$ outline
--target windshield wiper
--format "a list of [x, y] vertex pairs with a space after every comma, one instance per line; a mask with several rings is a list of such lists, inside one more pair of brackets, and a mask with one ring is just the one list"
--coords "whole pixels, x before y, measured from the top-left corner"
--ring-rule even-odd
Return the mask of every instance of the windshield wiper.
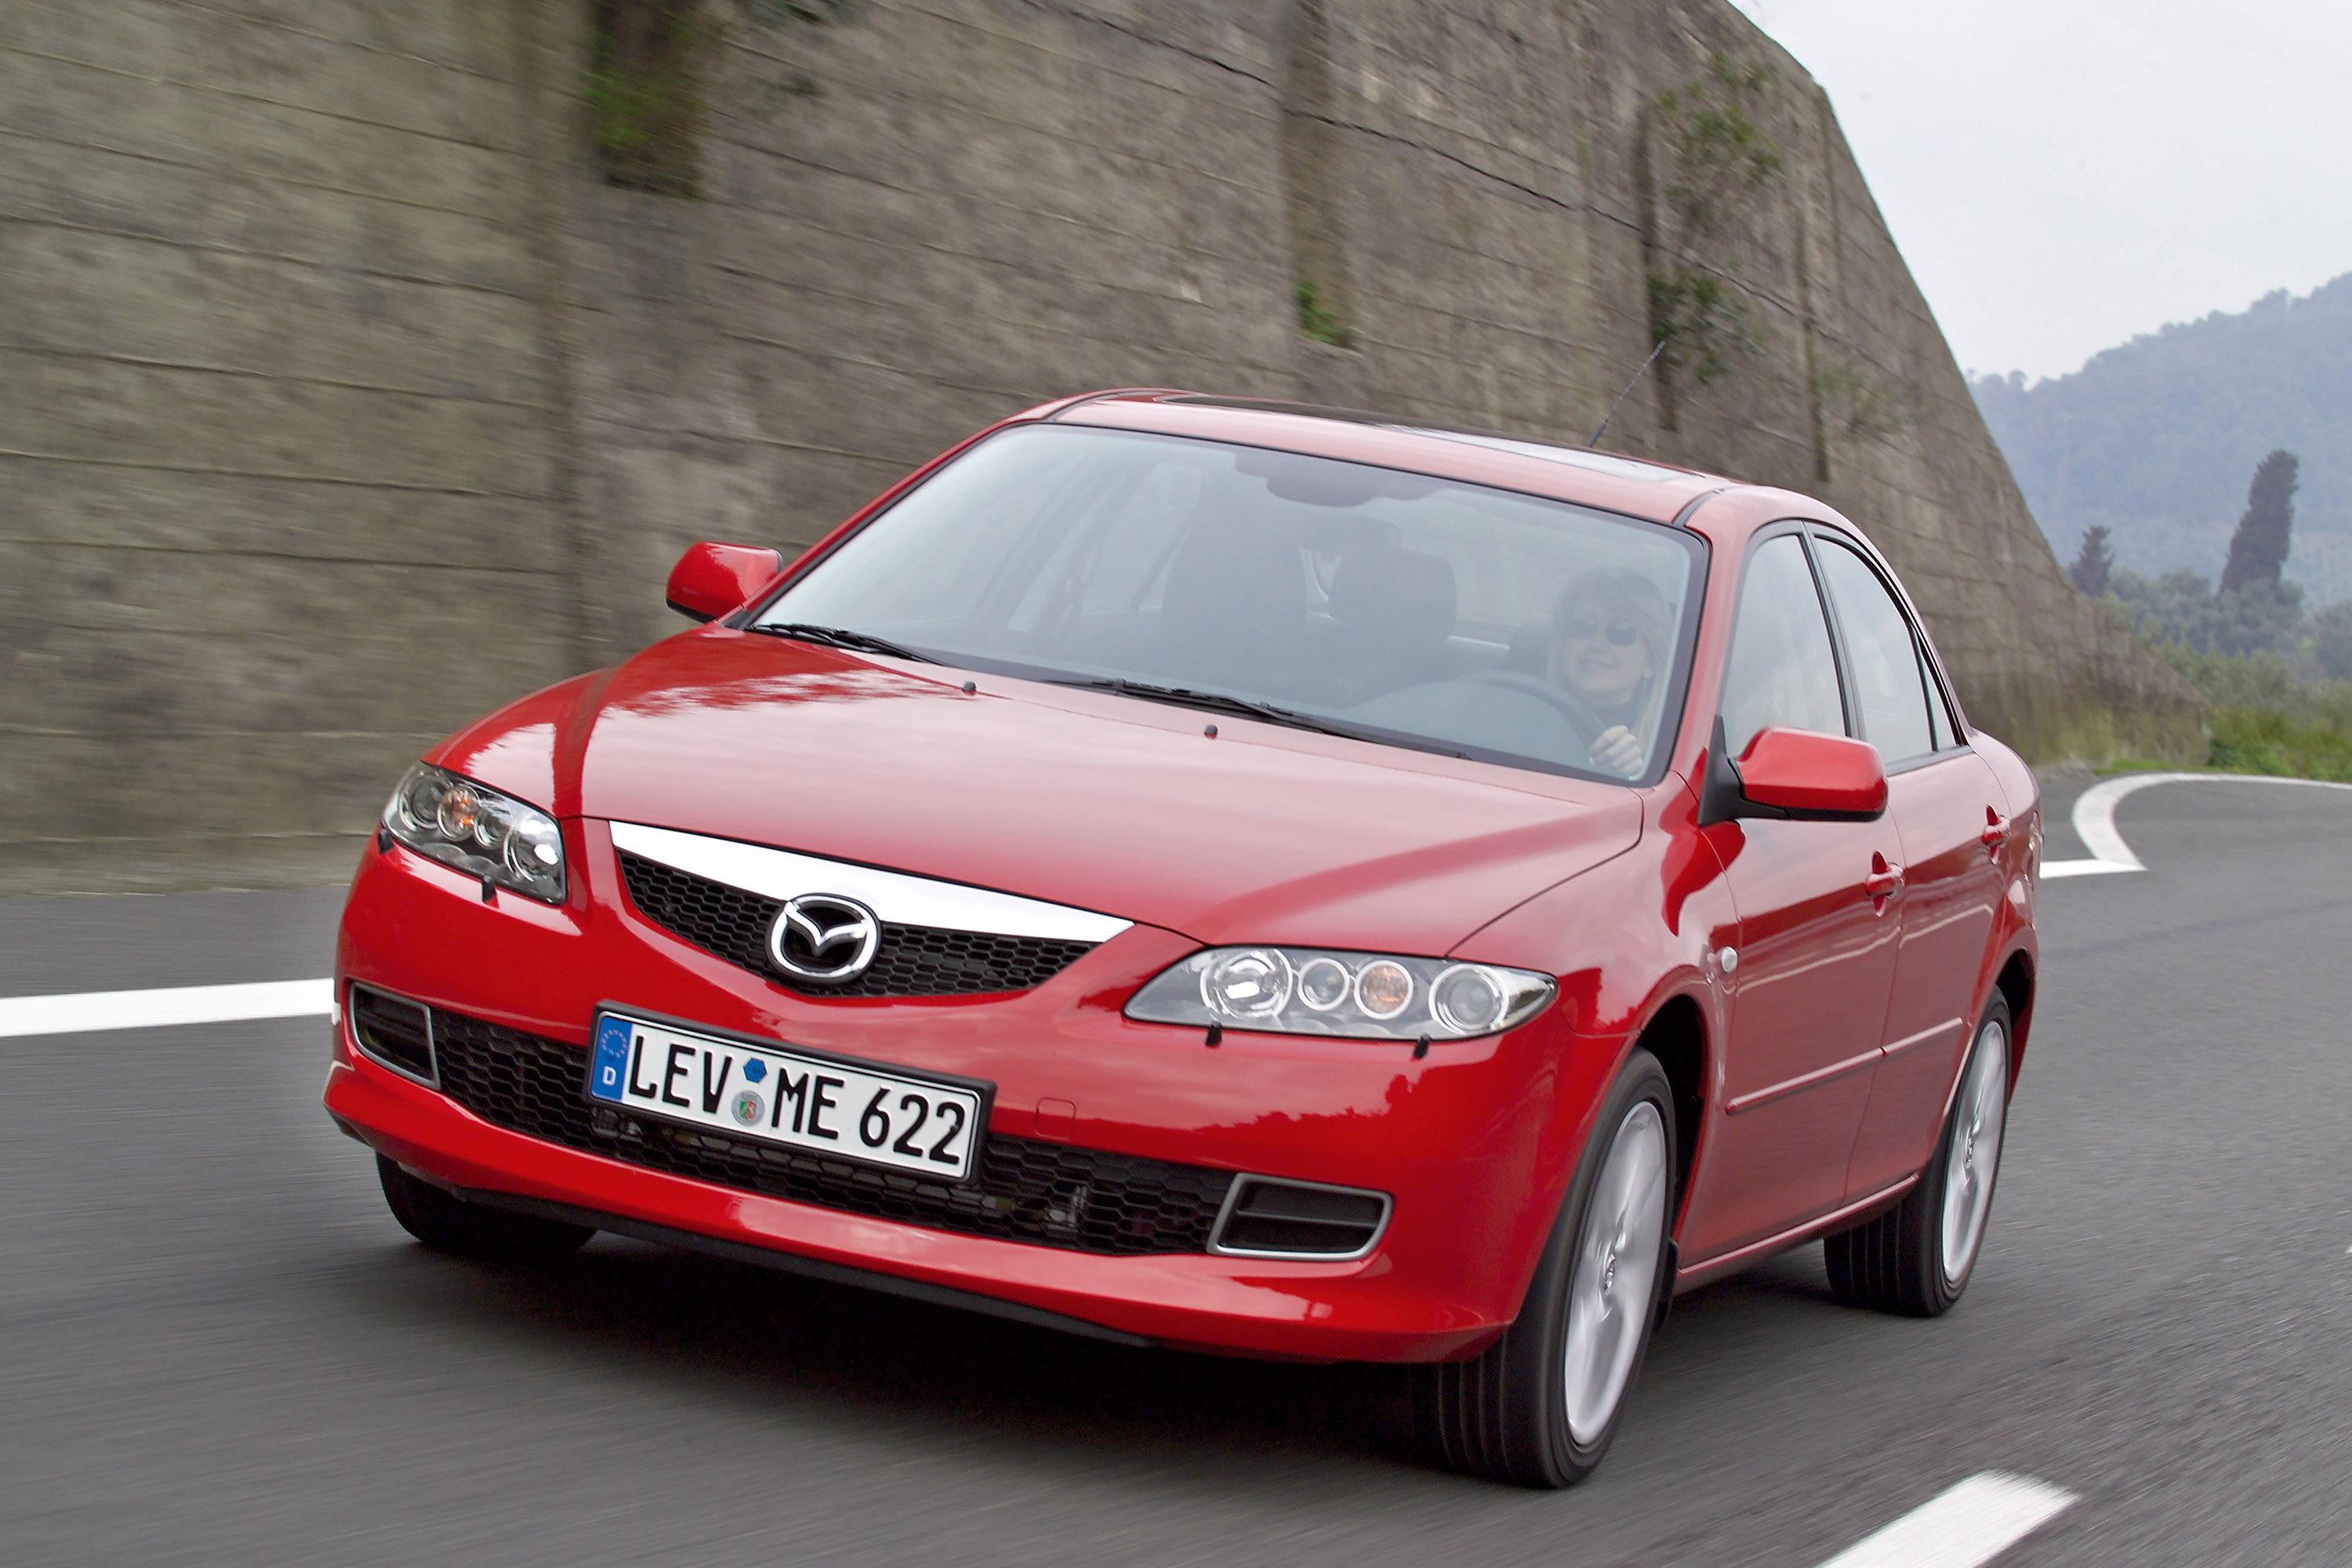
[[1265, 722], [1338, 737], [1400, 746], [1466, 760], [1466, 753], [1412, 737], [1369, 731], [1316, 719], [1279, 706], [1227, 694], [1110, 678], [1052, 679], [1049, 684], [1105, 691], [1209, 711], [1255, 719]]
[[941, 661], [885, 638], [850, 629], [800, 623], [754, 624], [751, 631], [845, 649], [934, 664]]

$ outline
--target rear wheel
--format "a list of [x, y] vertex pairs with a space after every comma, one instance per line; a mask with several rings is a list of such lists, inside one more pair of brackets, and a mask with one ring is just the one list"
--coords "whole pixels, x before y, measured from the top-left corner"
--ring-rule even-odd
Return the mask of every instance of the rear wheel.
[[1996, 991], [1977, 1030], [1937, 1152], [1921, 1179], [1895, 1209], [1825, 1240], [1824, 1254], [1832, 1290], [1848, 1303], [1910, 1316], [1936, 1317], [1956, 1302], [1967, 1286], [1980, 1250], [1996, 1181], [2004, 1133], [2009, 1078], [2011, 1018], [2005, 998]]
[[1556, 1488], [1576, 1483], [1596, 1468], [1616, 1429], [1655, 1321], [1664, 1272], [1675, 1131], [1669, 1081], [1654, 1057], [1638, 1051], [1622, 1074], [1602, 1110], [1517, 1321], [1500, 1342], [1475, 1359], [1415, 1369], [1415, 1421], [1433, 1460], [1464, 1473], [1529, 1487]]
[[386, 1202], [397, 1222], [417, 1240], [438, 1251], [478, 1261], [522, 1263], [555, 1260], [578, 1250], [594, 1233], [592, 1229], [469, 1203], [403, 1170], [397, 1163], [379, 1154], [376, 1164]]

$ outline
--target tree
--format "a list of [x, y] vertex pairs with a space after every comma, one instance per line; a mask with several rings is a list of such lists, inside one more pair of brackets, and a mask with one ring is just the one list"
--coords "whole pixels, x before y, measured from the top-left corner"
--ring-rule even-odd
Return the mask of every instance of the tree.
[[2095, 599], [2105, 595], [2115, 558], [2110, 543], [2110, 530], [2105, 525], [2094, 525], [2084, 534], [2077, 558], [2069, 569], [2070, 579], [2079, 591]]
[[2232, 537], [2220, 589], [2223, 595], [2231, 594], [2258, 584], [2275, 588], [2289, 552], [2299, 462], [2296, 455], [2283, 448], [2272, 451], [2256, 468], [2250, 488], [2248, 506]]
[[2323, 672], [2333, 679], [2352, 679], [2352, 600], [2326, 606], [2311, 618], [2315, 637], [2315, 657]]
[[2292, 579], [2273, 584], [2258, 581], [2236, 591], [2216, 593], [2210, 579], [2189, 569], [2180, 569], [2152, 580], [2119, 564], [2111, 571], [2108, 589], [2130, 615], [2135, 632], [2151, 642], [2231, 656], [2289, 654], [2305, 638], [2302, 587]]

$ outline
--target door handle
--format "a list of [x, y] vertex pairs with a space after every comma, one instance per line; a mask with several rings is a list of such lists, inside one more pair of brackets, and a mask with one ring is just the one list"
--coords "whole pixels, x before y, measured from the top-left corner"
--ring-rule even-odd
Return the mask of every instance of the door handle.
[[1901, 891], [1905, 884], [1904, 868], [1901, 864], [1889, 862], [1883, 854], [1874, 853], [1871, 872], [1864, 879], [1864, 889], [1881, 909], [1885, 900]]
[[1996, 856], [2011, 837], [2011, 825], [2010, 819], [2000, 815], [1989, 805], [1986, 809], [1986, 825], [1979, 836], [1979, 842]]

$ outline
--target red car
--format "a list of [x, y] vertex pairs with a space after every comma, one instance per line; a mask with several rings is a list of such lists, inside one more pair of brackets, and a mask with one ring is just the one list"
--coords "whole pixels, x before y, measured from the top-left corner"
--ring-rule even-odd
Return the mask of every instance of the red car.
[[698, 544], [671, 575], [668, 600], [700, 626], [518, 702], [439, 745], [400, 783], [352, 889], [341, 931], [331, 1116], [374, 1151], [393, 1213], [425, 1244], [470, 1257], [557, 1256], [604, 1229], [1118, 1340], [1259, 1355], [1412, 1363], [1421, 1426], [1441, 1463], [1529, 1486], [1578, 1480], [1606, 1450], [1654, 1325], [1673, 1296], [1817, 1237], [1840, 1297], [1923, 1316], [1958, 1299], [1978, 1257], [2033, 995], [2039, 792], [2013, 752], [1968, 727], [1915, 611], [1869, 542], [1818, 500], [1606, 454], [1351, 414], [1157, 391], [1062, 400], [994, 426], [906, 479], [788, 566], [773, 551]]

